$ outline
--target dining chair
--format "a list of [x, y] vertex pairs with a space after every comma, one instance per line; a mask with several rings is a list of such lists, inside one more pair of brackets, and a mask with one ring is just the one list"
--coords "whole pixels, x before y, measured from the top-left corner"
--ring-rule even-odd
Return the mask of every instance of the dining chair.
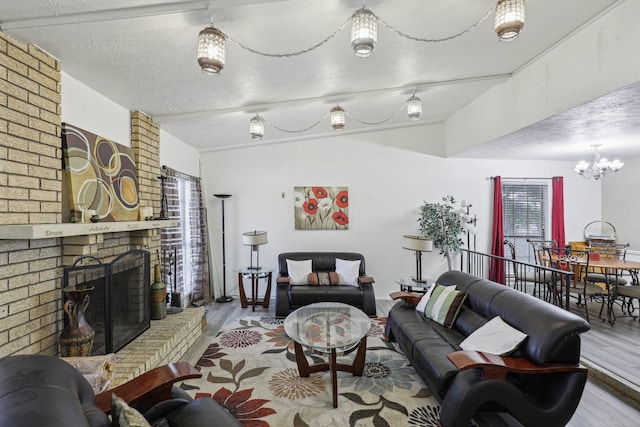
[[550, 272], [538, 267], [531, 268], [524, 264], [517, 262], [516, 257], [516, 249], [514, 243], [505, 238], [504, 243], [509, 249], [512, 261], [512, 268], [514, 280], [514, 288], [526, 293], [528, 283], [533, 285], [533, 292], [534, 296], [539, 285], [549, 286], [552, 282], [552, 276]]
[[[607, 268], [597, 267], [592, 269], [587, 273], [586, 280], [592, 283], [603, 283], [607, 292], [612, 285], [619, 286], [625, 286], [628, 282], [622, 275], [622, 271]], [[589, 248], [590, 254], [598, 254], [599, 259], [619, 259], [624, 260], [626, 257], [626, 251], [630, 244], [618, 244], [610, 242], [599, 242], [589, 241]]]
[[577, 306], [584, 306], [584, 317], [589, 321], [588, 301], [600, 298], [601, 302], [599, 316], [603, 321], [602, 314], [605, 302], [603, 290], [602, 288], [586, 280], [586, 275], [589, 270], [590, 253], [588, 249], [581, 250], [561, 248], [545, 248], [546, 257], [551, 267], [560, 270], [570, 271], [574, 273], [573, 281], [559, 280], [554, 280], [554, 298], [561, 298], [562, 293], [566, 291], [565, 287], [567, 287], [570, 295], [577, 299]]
[[[535, 263], [536, 264], [542, 267], [549, 267], [551, 266], [546, 256], [546, 248], [557, 248], [558, 246], [557, 241], [553, 239], [549, 240], [537, 239], [525, 239], [531, 245], [534, 257]], [[550, 289], [550, 285], [552, 282], [552, 278], [550, 273], [545, 271], [544, 276], [539, 279], [538, 284], [543, 283], [548, 286], [539, 287], [534, 283], [533, 295], [548, 301], [551, 298], [555, 299], [554, 290]], [[547, 291], [551, 291], [551, 295], [547, 294]], [[541, 287], [544, 293], [540, 292]]]

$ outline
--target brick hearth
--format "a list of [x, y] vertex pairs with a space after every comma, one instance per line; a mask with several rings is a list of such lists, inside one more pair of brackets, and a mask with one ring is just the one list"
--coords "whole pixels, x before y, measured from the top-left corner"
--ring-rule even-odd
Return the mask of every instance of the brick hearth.
[[185, 308], [182, 313], [168, 315], [165, 319], [151, 321], [151, 327], [131, 343], [116, 354], [116, 368], [112, 386], [116, 386], [128, 381], [145, 372], [158, 366], [177, 361], [182, 357], [201, 335], [204, 308]]

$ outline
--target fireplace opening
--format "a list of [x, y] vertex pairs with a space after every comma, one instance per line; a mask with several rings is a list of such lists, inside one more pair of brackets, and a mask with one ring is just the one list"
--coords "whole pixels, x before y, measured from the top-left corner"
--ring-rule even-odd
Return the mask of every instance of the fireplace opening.
[[[85, 311], [85, 316], [89, 325], [96, 331], [91, 355], [102, 355], [118, 351], [150, 327], [150, 252], [143, 250], [131, 250], [117, 257], [106, 264], [91, 256], [85, 256], [78, 259], [72, 267], [64, 267], [63, 286], [91, 285], [95, 289], [89, 293], [90, 301]], [[65, 326], [69, 320], [65, 314]], [[87, 262], [91, 264], [78, 265]]]

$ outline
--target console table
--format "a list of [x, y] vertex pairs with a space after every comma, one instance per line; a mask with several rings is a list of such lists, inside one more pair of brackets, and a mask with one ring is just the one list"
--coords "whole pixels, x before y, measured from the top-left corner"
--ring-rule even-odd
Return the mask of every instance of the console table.
[[[243, 268], [235, 270], [238, 275], [238, 284], [241, 304], [242, 308], [247, 308], [250, 304], [254, 312], [256, 306], [260, 306], [264, 308], [268, 308], [270, 299], [272, 276], [273, 270], [269, 270], [259, 269], [261, 270]], [[258, 300], [259, 282], [261, 279], [266, 281], [266, 291], [262, 300]], [[251, 279], [251, 299], [247, 299], [244, 287], [244, 278]]]

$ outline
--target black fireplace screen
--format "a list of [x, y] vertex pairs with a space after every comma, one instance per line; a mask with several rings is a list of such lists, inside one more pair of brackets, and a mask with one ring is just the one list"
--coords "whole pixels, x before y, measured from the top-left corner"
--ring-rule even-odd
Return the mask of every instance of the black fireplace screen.
[[[71, 267], [64, 267], [64, 286], [90, 285], [95, 288], [89, 295], [91, 300], [85, 312], [86, 320], [96, 333], [91, 354], [98, 355], [116, 352], [121, 349], [147, 329], [150, 325], [150, 253], [144, 250], [132, 250], [118, 256], [111, 263], [105, 264], [92, 257], [82, 257]], [[92, 262], [86, 265], [77, 265], [82, 262]], [[69, 320], [65, 317], [65, 323]]]

